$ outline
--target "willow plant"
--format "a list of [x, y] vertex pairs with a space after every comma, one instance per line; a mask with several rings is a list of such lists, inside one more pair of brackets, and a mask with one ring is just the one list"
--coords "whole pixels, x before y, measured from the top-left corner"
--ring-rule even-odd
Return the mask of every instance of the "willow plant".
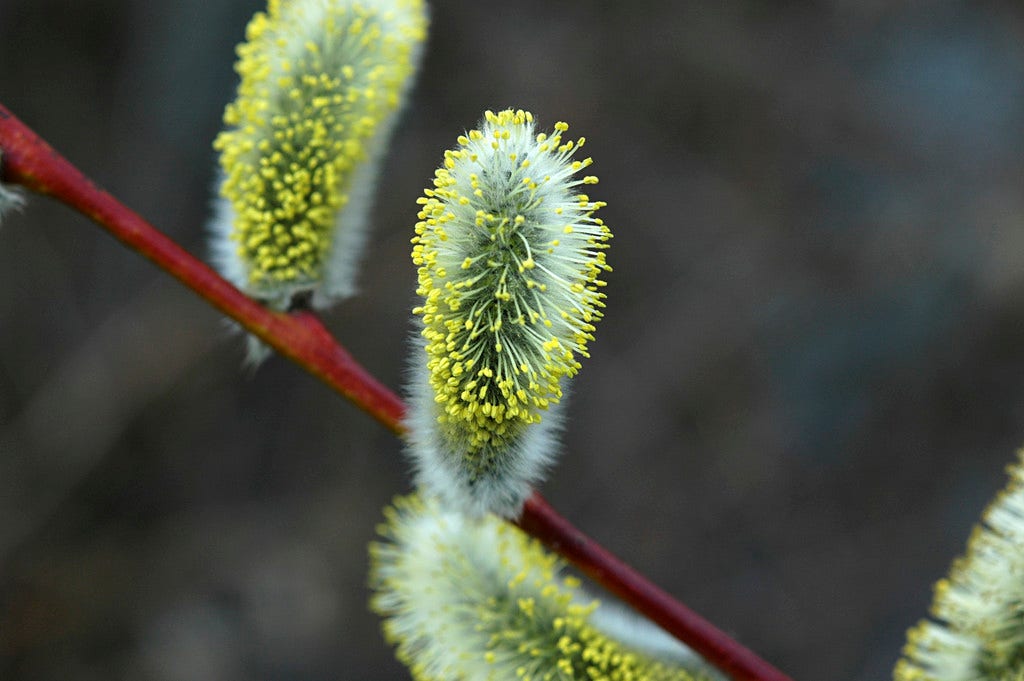
[[[420, 681], [496, 679], [700, 680], [725, 677], [751, 681], [789, 681], [785, 675], [660, 590], [558, 516], [534, 490], [557, 456], [557, 432], [566, 425], [565, 397], [604, 310], [603, 278], [611, 232], [596, 212], [605, 205], [583, 191], [597, 182], [590, 157], [577, 157], [585, 138], [570, 139], [563, 121], [540, 133], [533, 114], [512, 108], [485, 113], [478, 126], [458, 135], [410, 217], [419, 302], [413, 311], [421, 333], [413, 348], [410, 408], [357, 364], [309, 311], [354, 294], [358, 260], [366, 239], [373, 182], [415, 73], [426, 37], [427, 11], [422, 0], [269, 0], [266, 12], [255, 15], [238, 50], [239, 97], [225, 109], [225, 128], [213, 145], [221, 153], [219, 197], [211, 227], [215, 273], [92, 183], [0, 105], [0, 216], [22, 205], [22, 188], [54, 196], [87, 215], [236, 321], [262, 343], [295, 361], [406, 439], [418, 489], [386, 510], [379, 540], [372, 545], [372, 607], [382, 616], [385, 636]], [[1011, 470], [1011, 484], [989, 510], [948, 580], [939, 583], [932, 620], [915, 627], [895, 673], [897, 681], [1020, 681], [1024, 676], [1024, 459]], [[629, 619], [586, 594], [545, 544], [652, 620]]]
[[627, 635], [610, 609], [583, 595], [578, 579], [560, 574], [564, 564], [520, 530], [491, 516], [477, 518], [442, 506], [436, 497], [415, 495], [398, 498], [385, 512], [387, 521], [380, 529], [382, 541], [371, 545], [373, 608], [385, 618], [384, 633], [396, 647], [398, 658], [409, 666], [416, 681], [441, 681], [449, 679], [585, 679], [673, 681], [707, 681], [718, 677], [688, 649], [650, 625], [638, 625]]
[[[579, 190], [598, 179], [580, 173], [592, 160], [573, 158], [585, 141], [565, 138], [565, 122], [538, 134], [532, 115], [516, 109], [485, 113], [482, 125], [458, 137], [421, 201], [413, 241], [423, 303], [416, 308], [426, 345], [414, 351], [418, 370], [412, 411], [355, 363], [309, 311], [352, 293], [374, 177], [416, 68], [426, 29], [427, 11], [419, 0], [269, 0], [267, 12], [255, 15], [238, 50], [239, 98], [225, 109], [226, 129], [214, 143], [221, 156], [220, 197], [211, 227], [216, 274], [98, 188], [0, 106], [0, 209], [19, 205], [15, 184], [58, 197], [96, 220], [127, 244], [176, 276], [268, 346], [306, 367], [409, 441], [420, 488], [414, 501], [400, 502], [383, 541], [374, 548], [374, 602], [399, 653], [416, 678], [524, 678], [693, 679], [713, 676], [697, 652], [734, 678], [785, 681], [785, 676], [680, 604], [572, 527], [531, 490], [553, 457], [565, 382], [578, 371], [603, 305], [602, 281], [609, 230], [595, 213], [602, 205]], [[577, 595], [574, 581], [524, 530], [534, 534], [697, 651], [671, 639], [654, 624], [629, 623]], [[439, 602], [406, 597], [433, 593], [481, 619], [462, 623], [475, 631], [490, 621], [490, 636], [462, 638], [463, 651], [424, 647], [417, 635], [401, 636], [406, 621], [436, 632], [443, 631]], [[475, 541], [413, 541], [421, 521], [454, 527]], [[450, 560], [468, 570], [435, 593]], [[483, 661], [463, 668], [435, 662], [453, 657]], [[489, 572], [495, 556], [515, 573]], [[497, 518], [515, 519], [522, 531]]]

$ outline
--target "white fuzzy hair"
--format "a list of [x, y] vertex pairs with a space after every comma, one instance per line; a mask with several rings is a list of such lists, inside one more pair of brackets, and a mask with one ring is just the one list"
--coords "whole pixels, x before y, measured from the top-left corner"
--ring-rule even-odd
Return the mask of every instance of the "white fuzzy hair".
[[416, 367], [411, 371], [406, 425], [409, 431], [406, 448], [414, 466], [416, 482], [428, 493], [440, 498], [445, 505], [475, 517], [493, 513], [505, 518], [514, 519], [520, 515], [523, 504], [554, 462], [559, 445], [558, 438], [562, 429], [565, 398], [548, 409], [540, 422], [526, 425], [519, 436], [509, 443], [498, 468], [484, 477], [471, 482], [469, 472], [463, 463], [467, 453], [456, 443], [448, 442], [438, 421], [439, 407], [429, 382], [429, 372], [422, 360], [422, 340], [418, 335], [413, 342]]

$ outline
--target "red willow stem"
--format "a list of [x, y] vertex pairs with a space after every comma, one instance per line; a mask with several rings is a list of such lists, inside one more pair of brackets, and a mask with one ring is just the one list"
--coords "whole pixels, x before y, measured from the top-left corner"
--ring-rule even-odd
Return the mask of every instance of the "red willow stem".
[[131, 249], [135, 250], [169, 273], [225, 314], [234, 319], [252, 333], [342, 394], [394, 432], [401, 433], [404, 408], [402, 401], [357, 363], [333, 338], [314, 315], [307, 313], [290, 315], [269, 310], [245, 295], [113, 197], [99, 188], [30, 129], [0, 103], [0, 179], [55, 198], [92, 219]]
[[[335, 389], [396, 434], [404, 435], [404, 403], [353, 359], [311, 312], [288, 314], [272, 312], [246, 296], [147, 222], [97, 186], [0, 104], [0, 181], [17, 184], [60, 201], [94, 220], [127, 246], [143, 255], [260, 339]], [[536, 492], [527, 502], [517, 525], [669, 632], [737, 681], [787, 681], [791, 679], [676, 600], [570, 524]]]
[[553, 509], [536, 491], [527, 501], [517, 525], [570, 562], [587, 575], [698, 653], [706, 660], [736, 681], [792, 681], [790, 678], [667, 593], [579, 530]]

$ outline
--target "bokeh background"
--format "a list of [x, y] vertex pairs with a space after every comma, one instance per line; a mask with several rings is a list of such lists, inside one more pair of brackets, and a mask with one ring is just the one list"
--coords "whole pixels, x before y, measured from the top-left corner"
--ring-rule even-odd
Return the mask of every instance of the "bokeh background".
[[[925, 613], [933, 583], [959, 551], [1024, 435], [1024, 7], [1010, 1], [630, 2], [481, 2], [434, 1], [432, 33], [423, 68], [379, 185], [374, 238], [361, 278], [363, 294], [326, 317], [335, 334], [387, 385], [402, 386], [415, 281], [408, 246], [419, 195], [447, 147], [488, 108], [527, 107], [547, 126], [564, 119], [588, 139], [605, 220], [614, 228], [608, 314], [573, 392], [563, 459], [543, 490], [558, 509], [690, 605], [798, 679], [886, 679], [910, 625]], [[76, 214], [38, 196], [0, 231], [0, 678], [13, 680], [292, 681], [405, 678], [366, 607], [367, 546], [384, 503], [410, 485], [398, 442], [372, 420], [281, 359], [250, 375], [240, 370], [242, 346], [210, 308]], [[210, 145], [235, 85], [233, 49], [260, 0], [0, 0], [0, 100], [92, 177], [194, 252], [202, 253], [215, 160]]]

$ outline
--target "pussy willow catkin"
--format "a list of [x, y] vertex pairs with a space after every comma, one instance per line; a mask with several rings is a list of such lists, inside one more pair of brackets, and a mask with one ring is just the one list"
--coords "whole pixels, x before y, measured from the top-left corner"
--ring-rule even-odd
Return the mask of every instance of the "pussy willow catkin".
[[686, 647], [672, 640], [658, 648], [658, 655], [623, 643], [594, 624], [598, 603], [584, 599], [576, 579], [560, 575], [561, 563], [522, 531], [492, 516], [476, 519], [442, 508], [435, 498], [402, 497], [386, 510], [387, 523], [379, 528], [383, 540], [371, 546], [372, 607], [385, 618], [385, 634], [417, 681], [484, 681], [489, 679], [643, 681], [695, 681], [716, 678]]
[[223, 275], [247, 293], [283, 310], [302, 298], [319, 307], [354, 293], [356, 267], [364, 242], [371, 190], [397, 112], [416, 70], [428, 23], [423, 0], [269, 0], [266, 13], [257, 13], [248, 26], [235, 68], [241, 77], [237, 100], [227, 107], [224, 117], [227, 128], [216, 140], [222, 173], [221, 198], [212, 227], [214, 256]]
[[422, 198], [413, 251], [422, 303], [413, 310], [422, 322], [425, 356], [418, 350], [412, 364], [419, 365], [412, 391], [410, 446], [422, 485], [468, 512], [514, 516], [552, 458], [559, 419], [555, 408], [563, 397], [566, 380], [577, 373], [603, 306], [602, 273], [609, 270], [604, 253], [612, 234], [595, 212], [604, 205], [581, 191], [598, 178], [580, 173], [592, 163], [591, 158], [573, 159], [586, 140], [566, 138], [567, 123], [556, 123], [551, 133], [537, 133], [532, 114], [507, 109], [498, 113], [487, 112], [479, 127], [458, 138], [458, 147], [445, 153], [444, 162]]
[[910, 630], [903, 657], [895, 669], [894, 678], [898, 681], [1015, 681], [1024, 678], [1024, 451], [1020, 451], [1017, 462], [1009, 468], [1010, 481], [983, 514], [982, 524], [975, 527], [967, 546], [966, 554], [954, 562], [948, 577], [936, 583], [932, 614], [935, 620], [924, 620]]

